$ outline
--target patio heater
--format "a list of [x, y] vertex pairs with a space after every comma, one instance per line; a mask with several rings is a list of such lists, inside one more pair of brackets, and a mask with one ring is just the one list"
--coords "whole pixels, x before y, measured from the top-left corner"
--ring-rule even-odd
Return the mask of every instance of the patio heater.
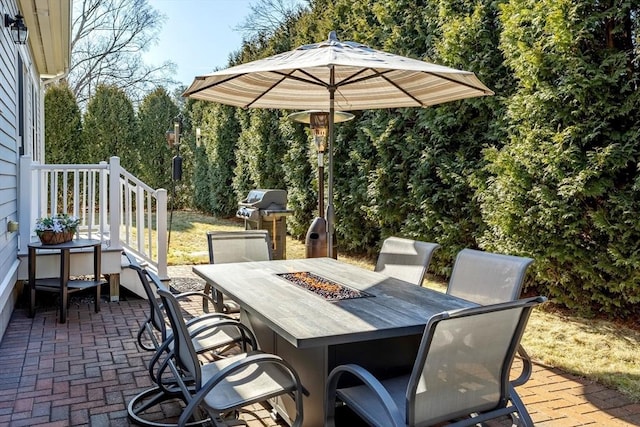
[[[323, 257], [327, 255], [327, 228], [324, 204], [324, 190], [325, 186], [324, 181], [324, 154], [327, 147], [327, 139], [329, 123], [329, 112], [318, 110], [309, 110], [290, 114], [288, 118], [296, 122], [309, 124], [313, 134], [315, 143], [318, 153], [318, 216], [313, 221], [307, 232], [305, 242], [307, 258]], [[336, 111], [334, 113], [334, 123], [338, 123], [348, 121], [354, 118], [354, 114]], [[333, 258], [337, 258], [337, 241], [333, 235]], [[332, 150], [333, 146], [328, 148]]]

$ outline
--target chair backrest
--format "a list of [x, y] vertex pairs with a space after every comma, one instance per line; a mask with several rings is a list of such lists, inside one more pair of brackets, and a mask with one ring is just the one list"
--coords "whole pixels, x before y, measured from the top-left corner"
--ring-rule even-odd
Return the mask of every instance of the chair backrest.
[[384, 241], [380, 251], [374, 271], [379, 272], [387, 276], [393, 277], [421, 286], [433, 253], [440, 245], [434, 243], [424, 242], [396, 237], [389, 237]]
[[534, 260], [530, 258], [506, 255], [493, 253], [470, 249], [463, 249], [457, 255], [446, 293], [452, 295], [484, 305], [515, 300], [519, 298], [527, 269]]
[[186, 371], [195, 382], [196, 391], [200, 389], [202, 385], [202, 379], [200, 365], [196, 351], [182, 314], [180, 304], [173, 294], [166, 288], [158, 288], [158, 294], [161, 299], [163, 307], [168, 318], [173, 332], [172, 335], [174, 337], [173, 346], [173, 350], [175, 354], [175, 359], [182, 369]]
[[427, 324], [406, 393], [407, 405], [407, 425], [430, 425], [474, 413], [491, 410], [504, 403], [509, 397], [509, 377], [511, 364], [533, 307], [545, 301], [543, 296], [504, 303], [446, 312], [432, 317]]
[[209, 253], [209, 263], [215, 264], [235, 262], [258, 261], [265, 261], [271, 259], [271, 243], [269, 235], [266, 230], [243, 230], [241, 231], [210, 231], [206, 233]]
[[160, 332], [162, 342], [167, 338], [167, 330], [164, 315], [158, 301], [158, 297], [153, 289], [155, 285], [153, 287], [149, 281], [148, 271], [139, 265], [135, 257], [125, 252], [124, 251], [125, 256], [128, 260], [130, 268], [136, 272], [143, 287], [149, 303], [149, 311], [150, 309], [148, 320], [154, 329]]

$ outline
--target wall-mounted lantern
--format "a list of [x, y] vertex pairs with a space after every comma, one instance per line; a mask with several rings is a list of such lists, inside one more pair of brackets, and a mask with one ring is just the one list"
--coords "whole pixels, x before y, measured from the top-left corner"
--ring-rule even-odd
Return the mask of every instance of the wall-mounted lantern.
[[12, 38], [15, 44], [26, 44], [28, 36], [28, 29], [23, 21], [24, 17], [18, 13], [15, 16], [15, 18], [11, 18], [9, 14], [5, 14], [4, 19], [4, 26], [10, 28]]

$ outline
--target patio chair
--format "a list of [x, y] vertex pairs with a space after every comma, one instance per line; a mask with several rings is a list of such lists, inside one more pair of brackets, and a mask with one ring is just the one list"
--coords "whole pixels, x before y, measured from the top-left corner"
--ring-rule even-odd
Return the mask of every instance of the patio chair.
[[[206, 233], [208, 246], [209, 258], [209, 263], [214, 264], [237, 262], [264, 261], [271, 260], [271, 241], [267, 230], [241, 230], [239, 231], [210, 231]], [[212, 295], [215, 305], [217, 311], [227, 313], [238, 313], [240, 309], [239, 305], [235, 302], [226, 297], [215, 289], [211, 290], [209, 283], [205, 284], [204, 292]], [[203, 309], [208, 309], [207, 301], [203, 301]]]
[[[124, 253], [129, 262], [128, 267], [136, 271], [145, 291], [149, 304], [149, 314], [141, 325], [137, 334], [138, 343], [142, 349], [155, 352], [147, 367], [152, 380], [156, 385], [138, 394], [131, 399], [127, 407], [129, 418], [137, 424], [150, 427], [169, 426], [175, 425], [154, 421], [147, 411], [156, 406], [181, 395], [174, 382], [163, 380], [162, 375], [166, 358], [172, 348], [172, 333], [162, 307], [158, 301], [156, 293], [158, 289], [166, 289], [158, 277], [153, 273], [141, 267], [134, 256]], [[220, 358], [240, 347], [245, 352], [248, 344], [253, 348], [257, 345], [250, 331], [244, 331], [232, 317], [221, 313], [211, 313], [192, 318], [186, 323], [189, 333], [193, 336], [192, 343], [197, 354], [206, 354], [211, 358]], [[175, 295], [177, 301], [192, 297], [205, 298], [212, 298], [200, 292], [186, 292]], [[206, 329], [206, 333], [201, 332]]]
[[298, 427], [302, 425], [303, 416], [302, 399], [302, 386], [296, 372], [288, 363], [278, 356], [255, 350], [201, 365], [189, 334], [188, 328], [180, 314], [180, 307], [178, 302], [170, 292], [160, 289], [159, 293], [174, 332], [175, 341], [172, 354], [167, 364], [182, 392], [186, 407], [182, 412], [177, 425], [182, 426], [209, 417], [215, 425], [229, 425], [237, 423], [236, 415], [243, 407], [257, 403], [282, 395], [290, 395], [295, 399], [296, 415], [292, 425]]
[[[137, 334], [137, 340], [140, 347], [148, 351], [157, 351], [161, 344], [172, 334], [168, 324], [168, 320], [164, 315], [156, 293], [159, 286], [164, 286], [156, 275], [141, 266], [133, 256], [125, 252], [124, 254], [128, 261], [128, 267], [136, 272], [145, 292], [149, 305], [149, 314], [141, 325]], [[217, 336], [201, 337], [193, 341], [198, 353], [231, 345], [240, 340], [240, 336], [232, 336], [222, 328]], [[212, 325], [222, 320], [235, 320], [230, 316], [220, 313], [210, 313], [193, 320], [194, 324], [191, 329], [202, 326], [203, 322], [207, 324]], [[202, 292], [190, 291], [174, 295], [179, 301], [194, 297], [212, 301], [212, 297]]]
[[441, 246], [437, 244], [396, 237], [390, 237], [385, 239], [381, 248], [374, 271], [379, 272], [387, 276], [393, 277], [421, 286], [434, 251]]
[[[469, 426], [510, 414], [516, 423], [526, 426], [534, 425], [522, 401], [509, 381], [509, 372], [512, 361], [533, 307], [545, 301], [543, 296], [504, 303], [445, 312], [432, 316], [427, 323], [411, 374], [379, 380], [361, 366], [352, 364], [339, 366], [332, 370], [328, 379], [325, 400], [326, 426], [335, 426], [336, 398], [341, 401], [371, 426], [430, 426], [449, 421], [453, 422], [450, 426]], [[351, 381], [346, 387], [338, 388], [342, 377]]]
[[[457, 255], [446, 293], [480, 304], [485, 305], [517, 300], [520, 296], [526, 272], [534, 260], [530, 258], [499, 254], [470, 249], [463, 249]], [[532, 370], [531, 359], [523, 347], [519, 346], [518, 353], [523, 364], [522, 374], [511, 383], [515, 386], [523, 385], [530, 378]]]

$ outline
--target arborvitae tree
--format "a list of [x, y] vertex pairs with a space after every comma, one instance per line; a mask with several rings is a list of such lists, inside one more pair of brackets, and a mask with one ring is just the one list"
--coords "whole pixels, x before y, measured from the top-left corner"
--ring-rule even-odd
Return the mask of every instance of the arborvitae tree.
[[582, 310], [595, 309], [621, 316], [637, 314], [640, 300], [640, 223], [636, 217], [640, 209], [638, 160], [639, 156], [640, 100], [636, 37], [640, 7], [633, 2], [609, 4], [598, 1], [512, 0], [502, 7], [503, 32], [502, 46], [507, 62], [519, 84], [518, 92], [509, 100], [509, 143], [504, 149], [492, 151], [490, 171], [496, 176], [481, 197], [484, 216], [489, 228], [483, 239], [486, 248], [511, 253], [526, 253], [537, 259], [532, 268], [539, 291], [568, 306]]
[[235, 151], [240, 130], [239, 124], [235, 115], [236, 109], [227, 105], [214, 104], [212, 108], [209, 108], [203, 118], [205, 124], [204, 135], [206, 142], [208, 168], [209, 201], [210, 210], [214, 215], [226, 217], [235, 215], [239, 199], [247, 195], [234, 192], [233, 183], [234, 170], [236, 164]]
[[45, 161], [49, 163], [62, 164], [85, 163], [87, 148], [82, 140], [82, 131], [81, 114], [72, 91], [66, 83], [61, 83], [47, 88], [45, 96], [45, 138], [46, 144]]
[[208, 121], [204, 117], [208, 115], [210, 110], [215, 108], [217, 104], [204, 101], [188, 99], [185, 105], [185, 115], [192, 124], [198, 124], [191, 127], [200, 128], [201, 134], [199, 144], [193, 148], [193, 158], [192, 160], [193, 168], [188, 176], [190, 177], [193, 190], [192, 207], [201, 211], [210, 212], [210, 193], [209, 176], [208, 143], [209, 138], [214, 136]]
[[131, 101], [122, 90], [113, 86], [101, 85], [89, 102], [84, 117], [84, 142], [91, 147], [89, 159], [93, 164], [102, 161], [107, 161], [112, 156], [120, 157], [122, 166], [136, 175], [140, 162], [135, 144], [136, 136], [136, 119]]
[[[410, 193], [405, 233], [427, 241], [436, 241], [443, 246], [436, 254], [435, 271], [446, 275], [450, 273], [456, 253], [464, 247], [476, 248], [481, 246], [478, 240], [484, 226], [476, 193], [476, 184], [490, 179], [483, 169], [486, 162], [482, 152], [488, 147], [500, 147], [506, 142], [505, 99], [514, 89], [513, 78], [504, 66], [502, 52], [498, 49], [501, 29], [497, 3], [471, 1], [439, 0], [429, 1], [423, 16], [424, 22], [421, 26], [425, 44], [424, 59], [454, 68], [472, 71], [489, 87], [496, 92], [495, 96], [468, 99], [431, 107], [417, 112], [414, 125], [409, 122], [405, 133], [407, 140], [421, 147], [409, 185]], [[400, 41], [410, 39], [410, 31]], [[414, 50], [421, 45], [413, 41]], [[421, 24], [413, 18], [413, 25]]]
[[263, 188], [286, 189], [286, 185], [284, 179], [283, 160], [287, 147], [279, 133], [278, 124], [280, 113], [270, 110], [255, 109], [239, 114], [242, 129], [238, 141], [238, 149], [236, 153], [236, 162], [234, 186], [238, 194], [242, 194], [253, 188]]
[[172, 176], [172, 159], [177, 153], [177, 149], [169, 147], [166, 137], [166, 131], [173, 128], [173, 122], [179, 113], [178, 108], [164, 88], [158, 88], [146, 96], [143, 100], [138, 111], [138, 136], [136, 146], [141, 161], [139, 165], [139, 177], [146, 183], [154, 188], [170, 188]]
[[247, 194], [249, 190], [254, 189], [258, 187], [257, 178], [251, 173], [250, 164], [250, 157], [256, 153], [252, 146], [251, 139], [249, 134], [250, 128], [251, 112], [248, 110], [236, 109], [236, 115], [241, 129], [238, 136], [237, 144], [237, 148], [235, 152], [235, 163], [233, 183], [233, 187], [237, 194], [242, 195]]
[[370, 175], [377, 165], [377, 153], [375, 148], [366, 132], [367, 116], [374, 113], [370, 111], [357, 116], [354, 120], [336, 125], [336, 131], [334, 157], [334, 200], [336, 215], [336, 221], [335, 225], [339, 252], [373, 253], [380, 234], [376, 220], [371, 218], [369, 209], [373, 204], [369, 192]]
[[317, 164], [317, 150], [307, 135], [305, 125], [295, 124], [283, 117], [280, 121], [280, 132], [287, 143], [288, 149], [283, 161], [285, 177], [288, 193], [288, 208], [294, 211], [293, 215], [287, 219], [287, 227], [291, 235], [300, 239], [304, 238], [314, 216], [315, 211], [317, 215], [317, 193], [313, 191], [315, 181], [317, 187], [316, 173], [312, 168], [310, 158]]

